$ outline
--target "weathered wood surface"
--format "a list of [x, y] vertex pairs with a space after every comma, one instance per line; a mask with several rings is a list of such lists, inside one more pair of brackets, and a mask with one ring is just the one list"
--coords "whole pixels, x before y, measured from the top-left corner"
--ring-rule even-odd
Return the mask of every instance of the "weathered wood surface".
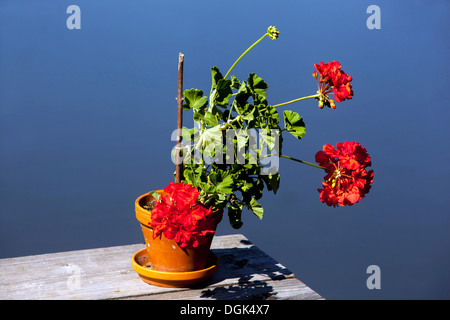
[[135, 252], [145, 247], [144, 243], [140, 244], [38, 255], [16, 258], [0, 259], [0, 300], [53, 299], [182, 299], [187, 300], [212, 299], [322, 299], [322, 297], [295, 277], [292, 272], [259, 249], [241, 234], [216, 236], [212, 244], [212, 250], [220, 257], [220, 268], [210, 279], [194, 288], [164, 288], [150, 285], [143, 282], [132, 268], [131, 259]]

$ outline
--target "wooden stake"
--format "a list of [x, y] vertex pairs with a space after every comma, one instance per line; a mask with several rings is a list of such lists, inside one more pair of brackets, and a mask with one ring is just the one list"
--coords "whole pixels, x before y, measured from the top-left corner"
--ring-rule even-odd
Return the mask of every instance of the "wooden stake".
[[180, 161], [181, 151], [181, 144], [182, 136], [181, 132], [183, 119], [182, 111], [183, 111], [182, 107], [183, 101], [183, 72], [184, 56], [180, 51], [179, 55], [178, 70], [178, 94], [177, 101], [178, 105], [177, 122], [177, 130], [176, 153], [176, 175], [175, 182], [180, 184], [182, 176], [182, 161]]

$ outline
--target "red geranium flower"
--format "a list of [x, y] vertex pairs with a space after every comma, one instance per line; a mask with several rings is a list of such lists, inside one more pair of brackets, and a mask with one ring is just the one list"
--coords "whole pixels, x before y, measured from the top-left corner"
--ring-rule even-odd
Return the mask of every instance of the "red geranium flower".
[[151, 213], [151, 222], [149, 223], [153, 229], [153, 237], [155, 238], [163, 234], [166, 238], [175, 240], [181, 248], [188, 247], [196, 247], [206, 241], [206, 235], [210, 233], [215, 233], [213, 220], [212, 209], [207, 209], [198, 201], [199, 191], [191, 185], [183, 183], [171, 183], [164, 188]]
[[337, 143], [336, 149], [332, 146], [328, 144], [323, 146], [323, 150], [316, 153], [316, 161], [321, 166], [326, 168], [327, 174], [324, 178], [323, 185], [323, 189], [318, 189], [320, 196], [320, 200], [330, 206], [341, 206], [352, 205], [364, 197], [370, 190], [374, 174], [373, 170], [367, 171], [366, 167], [371, 165], [370, 157], [365, 148], [356, 142], [345, 142], [343, 143]]
[[352, 81], [352, 77], [345, 73], [341, 68], [341, 64], [336, 61], [325, 63], [321, 62], [318, 64], [314, 64], [315, 68], [321, 77], [317, 81], [317, 74], [314, 70], [313, 75], [317, 82], [319, 97], [315, 99], [319, 100], [319, 106], [321, 109], [325, 105], [334, 109], [335, 107], [335, 102], [327, 95], [333, 93], [336, 101], [341, 102], [347, 99], [351, 99], [353, 95], [352, 85], [349, 83]]
[[351, 99], [354, 93], [353, 94], [352, 86], [349, 81], [352, 81], [352, 77], [347, 74], [343, 72], [342, 72], [333, 79], [333, 90], [336, 102], [341, 102], [347, 99]]

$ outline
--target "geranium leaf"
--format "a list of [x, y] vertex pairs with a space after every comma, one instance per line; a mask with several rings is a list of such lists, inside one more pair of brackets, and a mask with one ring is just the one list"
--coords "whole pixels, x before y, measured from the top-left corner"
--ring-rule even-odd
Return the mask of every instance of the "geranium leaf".
[[194, 112], [193, 119], [196, 122], [204, 121], [204, 115], [202, 113], [198, 112]]
[[203, 92], [202, 90], [194, 89], [184, 90], [184, 101], [183, 106], [184, 110], [194, 109], [194, 111], [197, 111], [204, 107], [207, 103], [208, 102], [207, 97], [203, 96]]
[[159, 200], [160, 193], [159, 195], [158, 191], [151, 191], [149, 192], [151, 196], [154, 196], [152, 197], [156, 200], [154, 201], [157, 201]]
[[216, 88], [218, 81], [223, 78], [223, 77], [218, 68], [218, 67], [215, 66], [211, 68], [212, 80], [212, 87], [213, 89]]
[[214, 127], [218, 125], [218, 121], [214, 115], [210, 112], [206, 112], [204, 118], [204, 120], [208, 126], [210, 126]]
[[249, 205], [250, 206], [250, 210], [260, 219], [264, 218], [263, 217], [263, 210], [264, 212], [262, 205], [257, 202], [254, 198], [252, 198]]
[[238, 80], [236, 76], [231, 76], [231, 88], [236, 89], [238, 89], [241, 85], [240, 81]]
[[213, 172], [210, 173], [209, 178], [210, 182], [214, 185], [217, 193], [230, 194], [233, 190], [233, 186], [234, 182], [233, 179], [230, 174], [225, 171], [218, 169], [217, 171]]
[[243, 108], [247, 102], [248, 98], [251, 96], [248, 89], [247, 84], [245, 81], [243, 81], [239, 88], [238, 92], [236, 94], [234, 102], [237, 108]]
[[262, 101], [266, 100], [267, 94], [265, 91], [268, 89], [268, 84], [261, 78], [256, 75], [256, 73], [250, 73], [248, 79], [247, 78], [247, 83], [254, 100]]
[[252, 182], [244, 181], [242, 187], [241, 186], [242, 191], [246, 192], [248, 191], [253, 187], [253, 183]]
[[219, 105], [220, 106], [224, 106], [228, 104], [228, 99], [232, 94], [232, 88], [231, 90], [232, 81], [230, 80], [225, 79], [221, 79], [217, 82], [216, 93], [216, 94], [214, 98], [215, 104]]
[[259, 131], [260, 139], [260, 145], [264, 145], [268, 147], [271, 150], [273, 150], [275, 146], [276, 139], [270, 135], [270, 131], [268, 130], [261, 130]]
[[290, 110], [286, 110], [282, 113], [284, 114], [285, 129], [298, 139], [301, 139], [305, 133], [305, 124], [301, 116], [296, 112], [294, 112]]
[[207, 129], [200, 135], [199, 140], [197, 144], [198, 149], [199, 145], [203, 147], [204, 148], [203, 155], [205, 155], [210, 156], [213, 151], [214, 151], [216, 147], [222, 147], [222, 131], [219, 125], [218, 124], [217, 126]]
[[235, 202], [232, 204], [228, 204], [227, 208], [230, 225], [235, 229], [239, 229], [243, 224], [241, 220], [242, 210], [242, 205], [239, 204]]
[[273, 191], [275, 195], [279, 187], [280, 181], [280, 175], [279, 173], [275, 173], [277, 174], [263, 175], [260, 176], [266, 183], [268, 190], [273, 190]]

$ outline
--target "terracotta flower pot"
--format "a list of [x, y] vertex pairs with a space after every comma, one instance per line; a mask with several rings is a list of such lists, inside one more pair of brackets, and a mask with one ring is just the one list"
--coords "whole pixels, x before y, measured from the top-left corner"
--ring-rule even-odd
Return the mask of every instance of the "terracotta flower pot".
[[[163, 235], [153, 239], [153, 230], [149, 224], [151, 221], [151, 213], [143, 207], [154, 201], [153, 196], [147, 193], [142, 195], [136, 199], [135, 206], [136, 218], [141, 224], [151, 268], [155, 270], [167, 272], [189, 272], [203, 269], [206, 266], [214, 234], [208, 234], [206, 242], [194, 248], [181, 248], [176, 241], [167, 238]], [[223, 209], [214, 213], [214, 218], [215, 229], [222, 218]]]

